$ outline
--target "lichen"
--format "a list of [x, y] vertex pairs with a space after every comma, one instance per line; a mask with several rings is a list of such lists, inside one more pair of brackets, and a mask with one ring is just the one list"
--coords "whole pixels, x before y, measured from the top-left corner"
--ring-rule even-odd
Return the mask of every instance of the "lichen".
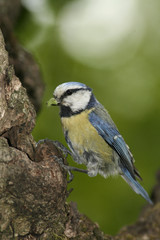
[[28, 234], [29, 234], [31, 226], [31, 224], [27, 218], [20, 216], [16, 218], [12, 221], [12, 225], [14, 229], [14, 234], [18, 236], [24, 236]]

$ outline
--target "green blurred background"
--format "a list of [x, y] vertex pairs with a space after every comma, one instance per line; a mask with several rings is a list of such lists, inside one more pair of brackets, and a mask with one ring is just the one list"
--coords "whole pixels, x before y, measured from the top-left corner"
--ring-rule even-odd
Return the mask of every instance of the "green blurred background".
[[[97, 98], [108, 110], [130, 148], [136, 160], [136, 166], [144, 179], [142, 184], [150, 194], [155, 181], [155, 175], [160, 165], [160, 93], [160, 13], [160, 0], [140, 0], [98, 0], [22, 0], [24, 9], [16, 28], [16, 34], [22, 45], [33, 54], [40, 67], [46, 87], [41, 111], [38, 116], [33, 135], [36, 140], [47, 138], [59, 141], [66, 145], [61, 128], [58, 108], [46, 108], [46, 101], [52, 97], [52, 93], [56, 86], [67, 81], [77, 81], [82, 82], [92, 87]], [[144, 199], [134, 193], [124, 181], [119, 177], [104, 179], [100, 176], [92, 178], [80, 173], [75, 173], [74, 181], [67, 186], [74, 189], [68, 200], [76, 202], [80, 211], [99, 224], [104, 233], [115, 234], [124, 225], [133, 223], [139, 215], [140, 210], [146, 203]], [[70, 158], [70, 165], [74, 164]]]

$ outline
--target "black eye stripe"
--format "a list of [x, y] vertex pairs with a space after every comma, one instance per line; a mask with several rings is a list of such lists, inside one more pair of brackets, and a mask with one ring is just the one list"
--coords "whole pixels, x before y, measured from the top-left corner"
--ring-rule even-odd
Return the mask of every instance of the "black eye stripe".
[[72, 89], [73, 90], [70, 89], [66, 91], [66, 94], [67, 96], [72, 94], [73, 93], [77, 91], [75, 91]]
[[82, 89], [69, 89], [61, 96], [60, 100], [61, 98], [61, 101], [66, 97], [73, 94], [74, 93]]
[[89, 87], [85, 89], [81, 88], [69, 89], [60, 97], [61, 102], [65, 97], [66, 97], [73, 94], [73, 93], [77, 92], [81, 90], [83, 91], [84, 90], [84, 91], [87, 90], [92, 91], [91, 88], [89, 88]]

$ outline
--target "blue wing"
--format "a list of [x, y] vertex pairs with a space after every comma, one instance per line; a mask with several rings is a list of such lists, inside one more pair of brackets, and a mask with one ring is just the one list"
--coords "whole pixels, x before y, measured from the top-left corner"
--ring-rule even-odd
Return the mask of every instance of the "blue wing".
[[141, 179], [140, 175], [139, 174], [135, 168], [133, 164], [133, 157], [128, 147], [119, 132], [107, 111], [105, 110], [101, 104], [99, 104], [99, 106], [89, 114], [89, 119], [90, 123], [94, 126], [98, 133], [110, 146], [113, 149], [117, 152], [120, 158], [119, 165], [121, 169], [123, 178], [131, 187], [136, 193], [141, 195], [142, 196], [151, 204], [153, 204], [144, 188], [137, 182], [135, 176], [139, 177]]
[[129, 149], [125, 142], [123, 138], [120, 134], [118, 130], [112, 121], [108, 113], [106, 112], [105, 111], [106, 117], [106, 119], [104, 119], [104, 115], [103, 114], [103, 119], [98, 115], [96, 114], [95, 110], [89, 114], [89, 120], [98, 132], [98, 133], [110, 146], [113, 149], [117, 152], [120, 157], [120, 164], [128, 170], [133, 178], [135, 179], [135, 171], [136, 171], [133, 166], [133, 157], [129, 150]]

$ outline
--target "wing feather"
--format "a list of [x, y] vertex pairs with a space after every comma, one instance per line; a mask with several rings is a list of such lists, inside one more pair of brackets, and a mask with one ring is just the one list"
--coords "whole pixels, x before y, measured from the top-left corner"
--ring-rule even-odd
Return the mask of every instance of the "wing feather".
[[136, 173], [134, 169], [133, 161], [133, 157], [130, 151], [129, 152], [129, 148], [125, 142], [123, 138], [120, 134], [117, 128], [113, 122], [110, 116], [106, 110], [100, 105], [99, 107], [92, 111], [89, 115], [89, 120], [98, 132], [98, 133], [110, 146], [113, 149], [117, 152], [120, 158], [120, 166], [122, 163], [122, 166], [126, 168], [130, 173], [133, 178], [135, 179], [135, 175]]

